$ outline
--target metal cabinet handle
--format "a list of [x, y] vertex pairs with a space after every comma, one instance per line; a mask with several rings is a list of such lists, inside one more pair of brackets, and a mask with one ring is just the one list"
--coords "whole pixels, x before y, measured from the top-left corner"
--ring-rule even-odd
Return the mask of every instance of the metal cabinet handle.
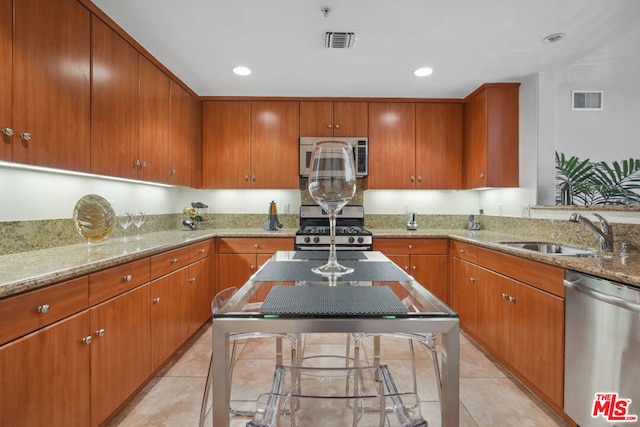
[[50, 312], [49, 311], [50, 307], [49, 304], [44, 304], [37, 307], [37, 312], [45, 314], [44, 313]]
[[128, 282], [132, 280], [132, 275], [126, 275], [123, 277], [123, 281]]
[[172, 258], [170, 261], [171, 264], [175, 264], [178, 263], [178, 259], [176, 258]]
[[255, 181], [256, 179], [256, 175], [252, 175], [252, 180]]
[[459, 249], [459, 253], [463, 254], [466, 253], [465, 249]]
[[418, 176], [418, 181], [421, 182], [422, 180], [422, 176]]
[[92, 336], [89, 336], [82, 338], [81, 342], [84, 344], [89, 344], [91, 343], [93, 339]]
[[412, 268], [413, 271], [416, 271], [417, 269], [418, 268], [414, 265]]
[[485, 175], [482, 171], [479, 176], [481, 177], [479, 178], [483, 178]]
[[142, 161], [141, 164], [142, 167], [146, 167], [147, 166], [146, 161]]
[[408, 249], [411, 249], [409, 250], [413, 249], [413, 245], [411, 244], [410, 244], [408, 245]]
[[31, 138], [31, 134], [27, 132], [23, 132], [25, 133], [20, 134], [21, 139], [26, 140], [24, 141], [29, 141]]
[[259, 248], [259, 244], [255, 243], [257, 244], [254, 244], [254, 248], [258, 249]]
[[329, 128], [331, 129], [333, 127], [332, 124], [329, 124], [328, 127]]
[[170, 171], [170, 175], [175, 175], [176, 173], [176, 169], [171, 169]]
[[3, 128], [2, 130], [2, 134], [9, 136], [12, 136], [14, 132], [13, 129], [9, 128]]
[[508, 294], [504, 293], [502, 293], [501, 296], [503, 299], [507, 299], [509, 297]]
[[339, 129], [340, 127], [339, 123], [338, 125], [337, 123], [335, 126], [336, 129]]
[[156, 304], [160, 303], [161, 299], [160, 297], [157, 297], [155, 298], [151, 301], [155, 304]]
[[471, 283], [475, 283], [476, 282], [476, 278], [474, 277], [470, 277], [470, 279], [469, 279]]
[[404, 269], [405, 271], [409, 271], [409, 266], [405, 266]]
[[512, 296], [508, 296], [509, 302], [510, 302], [514, 303], [516, 300], [516, 298]]
[[190, 278], [189, 281], [191, 283], [195, 283], [197, 280], [195, 277], [194, 278]]
[[139, 160], [134, 160], [133, 164], [135, 165], [133, 166], [139, 166], [141, 165], [141, 161]]
[[249, 176], [247, 175], [245, 175], [244, 178], [245, 181], [248, 181], [249, 180]]
[[254, 265], [250, 265], [249, 269], [250, 267], [250, 271], [251, 269], [252, 271], [256, 268], [255, 267]]
[[105, 330], [104, 329], [100, 329], [96, 331], [95, 330], [95, 335], [100, 337], [105, 335]]
[[198, 253], [199, 252], [201, 254], [205, 253], [205, 249], [199, 249]]
[[412, 175], [410, 178], [410, 179], [413, 183], [415, 180], [415, 176]]

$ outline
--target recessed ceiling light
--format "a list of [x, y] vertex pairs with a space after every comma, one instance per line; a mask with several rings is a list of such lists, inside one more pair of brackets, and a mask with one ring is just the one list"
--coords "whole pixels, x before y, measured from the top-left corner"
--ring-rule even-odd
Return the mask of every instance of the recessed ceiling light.
[[238, 66], [233, 69], [233, 71], [234, 73], [241, 76], [247, 76], [251, 74], [251, 70], [248, 67], [244, 66]]
[[546, 36], [543, 40], [543, 42], [548, 43], [554, 43], [559, 41], [563, 39], [566, 35], [565, 33], [556, 33]]
[[414, 71], [414, 75], [418, 77], [424, 77], [429, 75], [432, 74], [433, 70], [433, 69], [426, 67], [421, 67], [423, 68], [419, 68]]

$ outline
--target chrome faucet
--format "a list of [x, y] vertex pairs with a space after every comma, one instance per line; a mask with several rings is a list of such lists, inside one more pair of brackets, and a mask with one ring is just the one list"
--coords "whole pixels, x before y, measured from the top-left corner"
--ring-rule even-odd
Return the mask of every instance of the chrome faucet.
[[601, 250], [605, 252], [613, 252], [613, 233], [610, 224], [600, 215], [594, 213], [593, 215], [599, 219], [600, 223], [600, 229], [596, 226], [587, 218], [576, 212], [570, 215], [569, 221], [576, 222], [581, 222], [584, 224], [596, 234], [600, 244]]

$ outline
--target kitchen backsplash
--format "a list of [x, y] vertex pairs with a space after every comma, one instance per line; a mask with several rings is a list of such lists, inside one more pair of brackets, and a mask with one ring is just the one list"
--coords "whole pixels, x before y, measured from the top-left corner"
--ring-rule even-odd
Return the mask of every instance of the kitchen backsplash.
[[[587, 248], [597, 248], [597, 240], [593, 233], [582, 224], [561, 220], [539, 219], [482, 215], [475, 218], [481, 222], [482, 230], [511, 234], [526, 240], [539, 240], [547, 242], [569, 244]], [[48, 220], [16, 221], [0, 223], [0, 255], [10, 254], [54, 247], [85, 243], [84, 239], [77, 233], [71, 219]], [[267, 218], [266, 214], [202, 214], [207, 220], [199, 225], [204, 229], [251, 229], [262, 230]], [[468, 222], [467, 215], [436, 215], [417, 214], [419, 230], [456, 230], [466, 229]], [[182, 221], [187, 218], [184, 214], [167, 214], [165, 215], [149, 215], [141, 230], [141, 234], [168, 230], [183, 229]], [[640, 249], [640, 224], [613, 223], [615, 250], [619, 251], [620, 243], [627, 242], [632, 252]], [[368, 214], [365, 219], [365, 226], [373, 231], [380, 230], [405, 230], [407, 215], [388, 215]], [[283, 229], [292, 232], [299, 227], [299, 219], [297, 214], [279, 214], [279, 220], [284, 225]], [[117, 226], [111, 238], [123, 238], [123, 230]], [[130, 237], [136, 234], [135, 228], [129, 228], [127, 233]]]

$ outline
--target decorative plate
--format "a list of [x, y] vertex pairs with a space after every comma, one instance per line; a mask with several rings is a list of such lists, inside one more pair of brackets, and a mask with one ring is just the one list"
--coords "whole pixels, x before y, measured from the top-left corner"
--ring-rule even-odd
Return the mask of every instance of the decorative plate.
[[112, 207], [108, 201], [99, 195], [94, 194], [90, 194], [79, 199], [75, 206], [73, 214], [73, 219], [76, 229], [88, 242], [95, 243], [103, 241], [110, 237], [116, 224], [116, 215]]

